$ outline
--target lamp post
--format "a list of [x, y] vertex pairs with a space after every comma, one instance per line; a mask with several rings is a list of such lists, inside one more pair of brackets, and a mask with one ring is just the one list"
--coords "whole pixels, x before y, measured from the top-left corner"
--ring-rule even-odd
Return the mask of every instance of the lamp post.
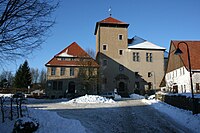
[[190, 57], [189, 48], [187, 43], [183, 41], [182, 41], [178, 43], [176, 51], [174, 53], [175, 55], [179, 55], [183, 53], [179, 48], [179, 45], [182, 43], [186, 45], [187, 49], [188, 63], [189, 67], [190, 79], [191, 87], [192, 101], [192, 105], [193, 103], [192, 108], [192, 113], [195, 114], [196, 113], [195, 108], [194, 94], [193, 89], [192, 75], [191, 68], [191, 64]]

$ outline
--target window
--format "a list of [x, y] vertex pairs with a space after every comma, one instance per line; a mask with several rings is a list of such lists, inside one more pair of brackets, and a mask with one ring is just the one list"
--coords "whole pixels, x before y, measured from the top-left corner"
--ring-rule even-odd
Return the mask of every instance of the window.
[[121, 35], [118, 35], [118, 40], [123, 40], [123, 35], [119, 34]]
[[120, 64], [119, 67], [119, 71], [123, 71], [124, 70], [124, 66]]
[[119, 55], [123, 55], [123, 50], [119, 50]]
[[148, 72], [148, 77], [152, 77], [152, 73], [150, 72]]
[[139, 89], [140, 87], [140, 86], [139, 82], [135, 82], [135, 89]]
[[200, 84], [198, 83], [196, 83], [196, 90], [199, 91], [200, 89]]
[[53, 81], [53, 90], [57, 90], [57, 82], [55, 81]]
[[60, 72], [61, 77], [63, 75], [65, 75], [65, 67], [61, 67]]
[[152, 53], [146, 53], [146, 62], [152, 62]]
[[58, 90], [62, 90], [63, 83], [64, 82], [60, 81], [58, 83]]
[[139, 57], [139, 53], [137, 52], [133, 52], [133, 61], [138, 62], [139, 62], [140, 58]]
[[153, 87], [152, 82], [148, 82], [148, 89], [153, 89]]
[[74, 76], [74, 68], [71, 67], [70, 70], [70, 76]]
[[107, 84], [107, 78], [103, 78], [102, 80], [103, 84]]
[[51, 69], [51, 75], [56, 75], [56, 69], [57, 68], [53, 67]]
[[107, 60], [105, 58], [103, 61], [103, 66], [107, 66]]
[[107, 49], [107, 44], [103, 44], [103, 50], [106, 51]]
[[139, 73], [137, 72], [135, 72], [135, 77], [138, 78], [139, 77]]

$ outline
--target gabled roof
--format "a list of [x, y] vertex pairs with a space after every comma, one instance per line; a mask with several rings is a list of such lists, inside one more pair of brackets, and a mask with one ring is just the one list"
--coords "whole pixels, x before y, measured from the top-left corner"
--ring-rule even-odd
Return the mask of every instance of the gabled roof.
[[99, 23], [106, 23], [109, 24], [107, 23], [116, 24], [128, 24], [126, 23], [111, 17], [109, 17], [105, 19], [100, 21]]
[[[86, 58], [90, 60], [91, 60], [91, 66], [94, 67], [98, 67], [98, 65], [93, 58], [90, 57], [88, 53], [83, 50], [76, 42], [74, 42], [60, 52], [53, 57], [49, 62], [44, 65], [47, 66], [64, 66], [62, 67], [67, 66], [80, 66], [80, 61], [75, 59], [76, 58]], [[69, 60], [62, 60], [58, 58], [69, 58]], [[70, 60], [71, 59], [73, 60]]]
[[[200, 41], [183, 41], [188, 44], [189, 51], [190, 55], [191, 67], [192, 70], [200, 70], [200, 60], [199, 56], [200, 48]], [[179, 55], [178, 55], [186, 68], [188, 69], [189, 68], [188, 65], [188, 57], [187, 48], [185, 44], [184, 43], [180, 43], [179, 46], [180, 49], [183, 53]], [[177, 46], [179, 42], [183, 42], [182, 41], [178, 41], [172, 40], [171, 42], [171, 46], [172, 44], [175, 48], [176, 50], [178, 46]], [[169, 51], [174, 53], [176, 51]]]
[[159, 46], [145, 40], [139, 37], [136, 36], [132, 38], [130, 42], [129, 40], [130, 43], [128, 47], [130, 49], [145, 49], [160, 50], [165, 50], [165, 48]]
[[57, 54], [54, 56], [66, 57], [64, 56], [69, 57], [88, 57], [90, 56], [86, 53], [88, 52], [86, 52], [75, 42], [74, 42], [67, 47]]
[[100, 26], [109, 26], [107, 25], [111, 26], [126, 27], [126, 28], [130, 25], [126, 23], [116, 19], [112, 17], [109, 17], [96, 23], [95, 30], [95, 34], [94, 32], [95, 36], [98, 28], [98, 26], [102, 25]]

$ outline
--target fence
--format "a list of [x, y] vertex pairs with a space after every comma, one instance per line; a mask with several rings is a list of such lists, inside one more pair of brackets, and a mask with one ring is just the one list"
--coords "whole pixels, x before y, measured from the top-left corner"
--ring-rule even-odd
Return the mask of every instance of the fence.
[[12, 119], [23, 117], [24, 115], [28, 115], [28, 111], [26, 106], [23, 106], [21, 105], [25, 103], [25, 99], [20, 98], [4, 97], [0, 97], [1, 110], [1, 114], [2, 122], [5, 122], [6, 117], [7, 118], [11, 120], [14, 120]]
[[[193, 101], [191, 97], [187, 97], [183, 95], [174, 95], [160, 94], [156, 94], [156, 99], [160, 100], [166, 103], [179, 108], [187, 110], [191, 110], [192, 112], [193, 108]], [[198, 98], [194, 98], [194, 109], [195, 113], [200, 113], [200, 99]]]

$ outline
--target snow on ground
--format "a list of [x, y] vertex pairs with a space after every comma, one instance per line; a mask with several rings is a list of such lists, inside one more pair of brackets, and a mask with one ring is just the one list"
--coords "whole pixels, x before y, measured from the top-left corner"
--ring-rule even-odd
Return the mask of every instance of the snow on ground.
[[173, 106], [167, 104], [158, 100], [153, 99], [149, 100], [143, 99], [142, 101], [152, 106], [159, 111], [166, 114], [173, 119], [178, 123], [181, 125], [182, 125], [189, 128], [195, 132], [199, 132], [200, 130], [200, 114], [193, 115], [191, 111], [189, 111], [177, 108]]
[[115, 103], [115, 101], [111, 99], [96, 95], [88, 95], [86, 94], [85, 96], [79, 97], [66, 102], [60, 102], [65, 104], [70, 103], [72, 104], [77, 103]]
[[142, 99], [146, 98], [145, 97], [137, 94], [133, 94], [129, 95], [131, 99], [137, 100]]
[[12, 97], [14, 95], [12, 94], [0, 94], [0, 97]]
[[[55, 112], [36, 109], [33, 109], [29, 108], [29, 116], [36, 119], [39, 123], [39, 129], [35, 132], [38, 133], [65, 133], [63, 132], [72, 133], [84, 133], [86, 132], [85, 129], [78, 120], [68, 119], [66, 119], [61, 117]], [[0, 131], [3, 133], [11, 133], [13, 129], [14, 125], [14, 121], [15, 120], [11, 121], [7, 119], [5, 123], [0, 122]], [[0, 116], [1, 118], [1, 114]]]

